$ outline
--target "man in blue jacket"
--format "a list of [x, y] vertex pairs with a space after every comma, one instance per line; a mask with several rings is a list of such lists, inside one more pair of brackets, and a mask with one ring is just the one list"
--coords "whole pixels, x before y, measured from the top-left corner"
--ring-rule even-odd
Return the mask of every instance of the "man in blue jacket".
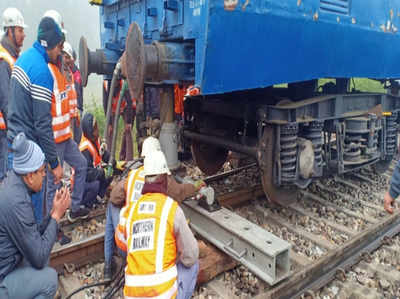
[[14, 137], [12, 148], [14, 152], [13, 168], [0, 186], [0, 298], [4, 299], [11, 298], [25, 299], [38, 298], [53, 298], [57, 289], [57, 274], [55, 270], [47, 266], [53, 246], [57, 237], [58, 223], [63, 216], [71, 201], [69, 191], [65, 188], [58, 190], [54, 198], [53, 208], [49, 216], [47, 216], [40, 226], [36, 223], [33, 212], [31, 200], [31, 194], [41, 190], [45, 173], [45, 157], [39, 146], [26, 138], [23, 132]]
[[[37, 40], [32, 47], [22, 54], [16, 62], [13, 69], [10, 82], [10, 96], [8, 112], [8, 131], [7, 136], [10, 145], [18, 132], [24, 132], [27, 138], [38, 144], [45, 154], [46, 160], [55, 178], [55, 184], [59, 183], [63, 173], [61, 165], [58, 158], [52, 127], [52, 123], [51, 106], [54, 80], [48, 67], [49, 62], [56, 63], [62, 51], [65, 38], [60, 27], [52, 18], [44, 17], [39, 23]], [[43, 208], [43, 194], [39, 194], [37, 197], [32, 199], [35, 209], [35, 213], [38, 223], [41, 221]]]

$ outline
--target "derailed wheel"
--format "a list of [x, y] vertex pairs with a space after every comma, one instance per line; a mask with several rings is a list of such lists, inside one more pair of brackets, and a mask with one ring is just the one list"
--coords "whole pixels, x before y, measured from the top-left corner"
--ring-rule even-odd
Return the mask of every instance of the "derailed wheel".
[[194, 141], [193, 140], [191, 146], [191, 150], [193, 157], [194, 161], [201, 171], [207, 175], [212, 175], [218, 172], [221, 168], [227, 159], [228, 154], [228, 150], [220, 147], [215, 146]]
[[273, 126], [267, 125], [264, 129], [264, 131], [260, 144], [258, 156], [259, 163], [261, 171], [261, 178], [264, 191], [267, 197], [270, 201], [278, 204], [283, 206], [287, 206], [295, 201], [297, 197], [298, 189], [296, 186], [289, 186], [281, 187], [277, 186], [274, 182], [274, 172], [275, 170], [274, 163], [279, 163], [275, 149], [276, 149], [276, 133]]

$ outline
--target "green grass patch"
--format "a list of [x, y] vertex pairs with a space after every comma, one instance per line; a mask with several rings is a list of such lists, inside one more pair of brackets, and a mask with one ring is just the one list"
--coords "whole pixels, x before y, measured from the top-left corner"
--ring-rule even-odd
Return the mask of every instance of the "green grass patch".
[[[383, 84], [380, 82], [375, 80], [363, 78], [352, 78], [350, 82], [350, 89], [352, 90], [354, 89], [362, 92], [379, 93], [385, 93], [385, 89], [383, 88]], [[324, 78], [319, 80], [318, 85], [319, 87], [329, 82], [331, 82], [335, 83], [335, 79]]]
[[[101, 100], [94, 97], [94, 95], [91, 95], [91, 99], [88, 102], [90, 103], [85, 103], [84, 111], [89, 112], [93, 114], [97, 121], [101, 138], [103, 138], [105, 124], [106, 118], [103, 110], [103, 106]], [[118, 128], [116, 152], [116, 160], [118, 160], [121, 147], [123, 131], [124, 129], [124, 123], [122, 117], [119, 118]], [[136, 140], [136, 124], [134, 123], [132, 130], [133, 143], [134, 157], [138, 156]]]

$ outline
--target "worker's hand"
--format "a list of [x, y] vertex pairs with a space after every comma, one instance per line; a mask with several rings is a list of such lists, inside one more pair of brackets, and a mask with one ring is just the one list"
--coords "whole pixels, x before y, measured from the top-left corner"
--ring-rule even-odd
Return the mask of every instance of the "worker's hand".
[[115, 167], [117, 170], [124, 171], [125, 167], [126, 161], [116, 161], [116, 163]]
[[196, 191], [199, 191], [201, 188], [206, 187], [206, 183], [202, 180], [198, 180], [193, 184], [195, 187]]
[[62, 169], [60, 162], [57, 167], [51, 170], [53, 174], [54, 178], [54, 184], [59, 184], [62, 178], [63, 174], [63, 167]]
[[107, 144], [104, 142], [102, 142], [100, 146], [99, 153], [102, 157], [103, 155], [107, 150]]
[[390, 196], [389, 192], [386, 192], [385, 196], [384, 194], [384, 208], [388, 213], [392, 214], [394, 210], [393, 207], [394, 199]]
[[70, 207], [71, 199], [69, 190], [65, 187], [60, 188], [62, 189], [57, 190], [53, 200], [53, 207], [50, 214], [52, 218], [54, 218], [57, 222], [58, 223], [65, 213], [66, 210]]
[[105, 169], [105, 178], [109, 178], [112, 177], [113, 173], [113, 166], [111, 165], [107, 165]]

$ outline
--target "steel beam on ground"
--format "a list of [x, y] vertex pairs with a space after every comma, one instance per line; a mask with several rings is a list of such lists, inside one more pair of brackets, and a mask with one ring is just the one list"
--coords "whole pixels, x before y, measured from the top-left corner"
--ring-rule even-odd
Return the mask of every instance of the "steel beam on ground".
[[290, 275], [290, 264], [289, 253], [291, 245], [285, 241], [225, 208], [219, 210], [211, 213], [199, 206], [197, 200], [187, 200], [181, 205], [187, 217], [193, 230], [224, 252], [245, 266], [260, 278], [272, 286]]

